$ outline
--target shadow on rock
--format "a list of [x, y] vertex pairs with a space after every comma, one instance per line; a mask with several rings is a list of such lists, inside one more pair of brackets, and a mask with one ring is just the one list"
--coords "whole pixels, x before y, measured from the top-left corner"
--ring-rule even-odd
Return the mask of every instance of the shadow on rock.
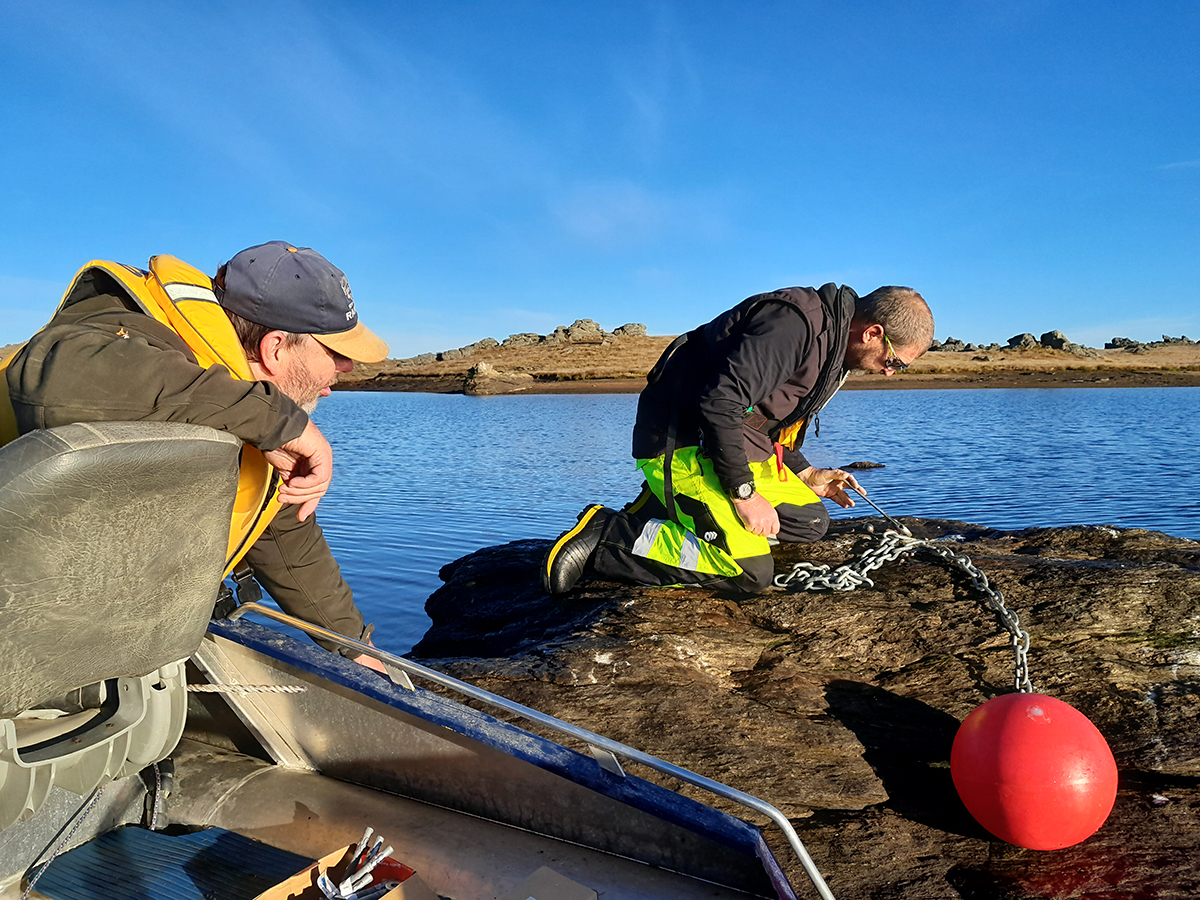
[[948, 832], [974, 838], [990, 839], [989, 835], [968, 813], [954, 788], [949, 767], [950, 752], [959, 723], [954, 717], [915, 699], [901, 697], [889, 691], [860, 682], [837, 680], [826, 685], [826, 698], [830, 713], [854, 733], [864, 748], [863, 757], [880, 778], [889, 797], [887, 806], [906, 818]]
[[445, 566], [438, 572], [444, 584], [427, 599], [425, 609], [433, 624], [410, 654], [416, 659], [514, 656], [589, 626], [611, 601], [607, 598], [592, 601], [577, 594], [555, 599], [543, 592], [538, 565], [552, 542], [544, 540], [525, 540], [479, 550]]

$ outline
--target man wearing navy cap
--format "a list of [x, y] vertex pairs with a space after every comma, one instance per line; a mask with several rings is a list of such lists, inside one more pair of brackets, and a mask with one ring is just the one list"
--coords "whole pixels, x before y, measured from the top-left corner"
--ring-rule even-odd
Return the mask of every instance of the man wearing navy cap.
[[[240, 520], [236, 507], [227, 569], [248, 563], [256, 578], [285, 611], [338, 633], [368, 641], [370, 634], [312, 513], [328, 487], [332, 472], [332, 449], [308, 415], [354, 361], [377, 362], [387, 358], [388, 346], [360, 322], [346, 276], [316, 251], [277, 241], [247, 248], [220, 267], [215, 279], [170, 256], [153, 257], [147, 270], [96, 260], [80, 269], [51, 322], [2, 365], [12, 416], [0, 402], [0, 444], [30, 430], [88, 421], [171, 421], [205, 425], [232, 433], [259, 453], [243, 453], [239, 498], [256, 484], [262, 496]], [[382, 670], [379, 662], [364, 654], [358, 661]]]

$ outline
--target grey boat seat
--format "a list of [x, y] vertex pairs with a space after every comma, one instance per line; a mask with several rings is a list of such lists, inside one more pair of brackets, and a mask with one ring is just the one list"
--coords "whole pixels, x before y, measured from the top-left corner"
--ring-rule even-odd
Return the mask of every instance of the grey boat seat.
[[31, 432], [0, 448], [0, 830], [34, 815], [55, 786], [85, 795], [108, 780], [128, 776], [170, 754], [182, 733], [187, 705], [183, 663], [200, 645], [220, 587], [237, 484], [240, 443], [235, 437], [206, 427], [175, 423], [94, 423]]

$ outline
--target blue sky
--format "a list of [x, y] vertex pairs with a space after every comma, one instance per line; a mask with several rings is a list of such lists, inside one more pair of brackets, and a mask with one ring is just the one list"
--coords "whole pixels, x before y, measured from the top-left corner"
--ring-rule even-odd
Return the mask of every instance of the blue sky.
[[606, 328], [642, 321], [657, 335], [686, 331], [748, 295], [792, 284], [846, 283], [864, 293], [881, 284], [908, 284], [923, 292], [936, 313], [938, 336], [985, 342], [1055, 329], [1094, 347], [1117, 335], [1146, 340], [1200, 332], [1200, 3], [1014, 2], [527, 2], [83, 2], [6, 3], [0, 39], [0, 197], [0, 344], [22, 340], [46, 321], [75, 269], [93, 257], [144, 265], [150, 254], [171, 253], [208, 271], [245, 246], [276, 238], [315, 247], [347, 273], [363, 318], [402, 357], [592, 318]]

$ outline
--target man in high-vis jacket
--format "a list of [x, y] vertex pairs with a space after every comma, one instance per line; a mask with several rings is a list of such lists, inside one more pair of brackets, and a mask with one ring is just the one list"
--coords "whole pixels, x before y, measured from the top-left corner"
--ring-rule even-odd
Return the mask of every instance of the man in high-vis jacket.
[[[332, 476], [332, 448], [307, 415], [354, 361], [377, 362], [387, 357], [388, 346], [360, 322], [346, 276], [316, 251], [274, 241], [238, 252], [213, 278], [170, 256], [154, 256], [146, 270], [97, 260], [80, 269], [51, 321], [3, 364], [7, 397], [0, 394], [0, 444], [33, 429], [90, 421], [171, 421], [205, 425], [235, 434], [244, 442], [226, 571], [248, 563], [258, 581], [286, 612], [338, 633], [369, 642], [370, 634], [313, 513]], [[357, 660], [382, 672], [382, 664], [365, 654]]]
[[583, 510], [576, 525], [557, 539], [541, 564], [543, 587], [551, 594], [567, 593], [585, 572], [629, 583], [655, 585], [693, 584], [752, 593], [768, 588], [774, 577], [771, 542], [812, 542], [825, 534], [830, 520], [823, 499], [848, 507], [855, 505], [846, 489], [862, 490], [851, 474], [812, 466], [799, 450], [810, 423], [819, 423], [818, 414], [854, 368], [890, 375], [908, 366], [931, 346], [934, 330], [933, 316], [920, 294], [907, 287], [883, 287], [860, 299], [850, 287], [827, 284], [819, 288], [794, 287], [754, 296], [672, 342], [650, 373], [639, 400], [632, 450], [645, 479], [641, 495], [619, 512], [595, 504]]

